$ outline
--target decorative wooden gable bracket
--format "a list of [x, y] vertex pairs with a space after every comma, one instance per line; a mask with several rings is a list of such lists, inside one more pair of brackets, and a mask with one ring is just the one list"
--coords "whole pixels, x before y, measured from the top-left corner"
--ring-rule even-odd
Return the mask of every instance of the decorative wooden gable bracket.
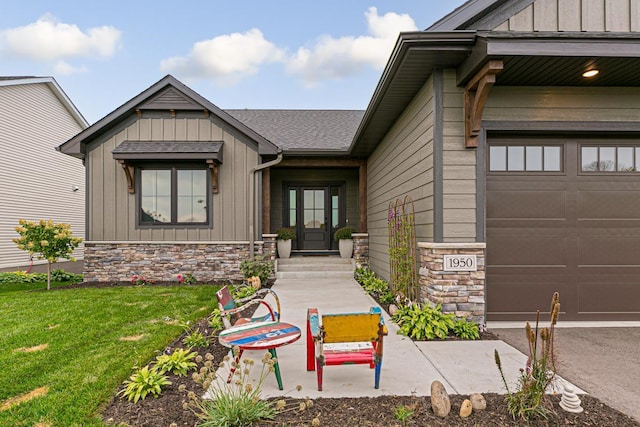
[[134, 166], [126, 162], [126, 160], [120, 159], [118, 161], [123, 168], [126, 176], [128, 188], [128, 192], [131, 194], [135, 194], [135, 173]]
[[[135, 171], [134, 166], [130, 164], [125, 160], [119, 159], [118, 161], [122, 167], [125, 173], [127, 181], [128, 189], [129, 194], [135, 194]], [[209, 167], [211, 172], [211, 176], [212, 190], [213, 194], [218, 194], [219, 190], [218, 181], [218, 163], [214, 160], [206, 160], [207, 164]]]
[[216, 161], [212, 160], [208, 160], [206, 161], [209, 167], [211, 172], [211, 176], [212, 190], [213, 194], [218, 194], [219, 190], [218, 183], [218, 164]]
[[467, 85], [464, 92], [465, 96], [465, 148], [475, 148], [478, 144], [478, 137], [480, 132], [483, 112], [490, 91], [496, 80], [496, 76], [503, 68], [503, 60], [490, 60], [471, 80]]

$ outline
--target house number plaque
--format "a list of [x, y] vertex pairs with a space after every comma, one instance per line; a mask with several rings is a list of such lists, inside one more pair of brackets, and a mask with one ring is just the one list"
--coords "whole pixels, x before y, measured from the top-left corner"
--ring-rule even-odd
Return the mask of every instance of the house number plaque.
[[477, 271], [477, 259], [476, 255], [444, 255], [444, 271]]

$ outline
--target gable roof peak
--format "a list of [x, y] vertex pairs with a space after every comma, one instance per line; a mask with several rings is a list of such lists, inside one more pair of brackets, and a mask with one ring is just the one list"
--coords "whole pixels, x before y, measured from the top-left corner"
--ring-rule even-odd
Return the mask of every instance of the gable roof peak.
[[170, 74], [167, 75], [92, 125], [58, 147], [58, 151], [77, 157], [84, 158], [84, 153], [81, 147], [105, 132], [124, 117], [139, 109], [184, 110], [206, 110], [257, 143], [260, 155], [269, 154], [276, 154], [279, 149], [276, 145], [206, 99]]
[[465, 30], [491, 30], [505, 20], [519, 12], [536, 1], [534, 0], [469, 0], [430, 26], [424, 31], [435, 32]]

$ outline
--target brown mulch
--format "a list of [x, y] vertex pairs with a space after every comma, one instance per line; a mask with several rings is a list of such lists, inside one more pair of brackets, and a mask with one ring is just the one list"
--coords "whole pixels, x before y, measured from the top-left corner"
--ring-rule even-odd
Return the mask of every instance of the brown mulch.
[[[469, 418], [463, 419], [458, 414], [461, 402], [469, 396], [450, 395], [452, 411], [445, 419], [434, 416], [429, 397], [392, 396], [353, 398], [320, 398], [312, 400], [312, 406], [303, 411], [296, 410], [278, 414], [275, 419], [254, 424], [254, 426], [311, 426], [313, 418], [318, 418], [321, 426], [360, 426], [375, 427], [403, 426], [395, 416], [395, 408], [402, 405], [414, 411], [413, 415], [405, 421], [405, 426], [506, 426], [527, 425], [520, 420], [516, 421], [507, 413], [503, 395], [489, 393], [484, 395], [487, 402], [487, 410], [473, 412]], [[182, 408], [187, 399], [187, 392], [192, 391], [202, 395], [202, 387], [193, 381], [190, 376], [180, 377], [169, 375], [172, 384], [164, 389], [159, 398], [148, 398], [134, 404], [119, 396], [114, 396], [101, 415], [107, 424], [143, 427], [180, 426], [196, 426], [200, 421], [191, 410]], [[549, 406], [553, 411], [547, 420], [535, 420], [528, 425], [535, 426], [596, 426], [601, 427], [640, 426], [635, 420], [588, 395], [580, 396], [584, 412], [580, 414], [567, 413], [557, 406], [561, 396], [549, 396]], [[197, 350], [200, 355], [212, 354], [217, 365], [229, 350], [219, 345], [216, 337], [212, 336], [209, 348]], [[181, 337], [164, 350], [169, 352], [182, 346]], [[488, 332], [482, 334], [482, 339], [496, 339], [495, 335]], [[288, 404], [300, 403], [304, 400], [288, 399]], [[198, 324], [199, 328], [206, 329], [208, 325], [203, 321]], [[179, 388], [183, 383], [187, 390], [180, 392]]]

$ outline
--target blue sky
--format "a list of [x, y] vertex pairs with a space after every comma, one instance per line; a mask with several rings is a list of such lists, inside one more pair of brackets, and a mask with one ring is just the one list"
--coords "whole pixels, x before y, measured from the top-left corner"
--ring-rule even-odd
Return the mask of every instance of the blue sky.
[[0, 13], [0, 75], [53, 76], [89, 122], [93, 123], [166, 75], [170, 73], [221, 108], [365, 109], [375, 88], [399, 31], [422, 30], [462, 4], [465, 0], [328, 0], [318, 1], [294, 0], [191, 1], [171, 2], [144, 0], [126, 1], [31, 0], [27, 2], [5, 2]]

